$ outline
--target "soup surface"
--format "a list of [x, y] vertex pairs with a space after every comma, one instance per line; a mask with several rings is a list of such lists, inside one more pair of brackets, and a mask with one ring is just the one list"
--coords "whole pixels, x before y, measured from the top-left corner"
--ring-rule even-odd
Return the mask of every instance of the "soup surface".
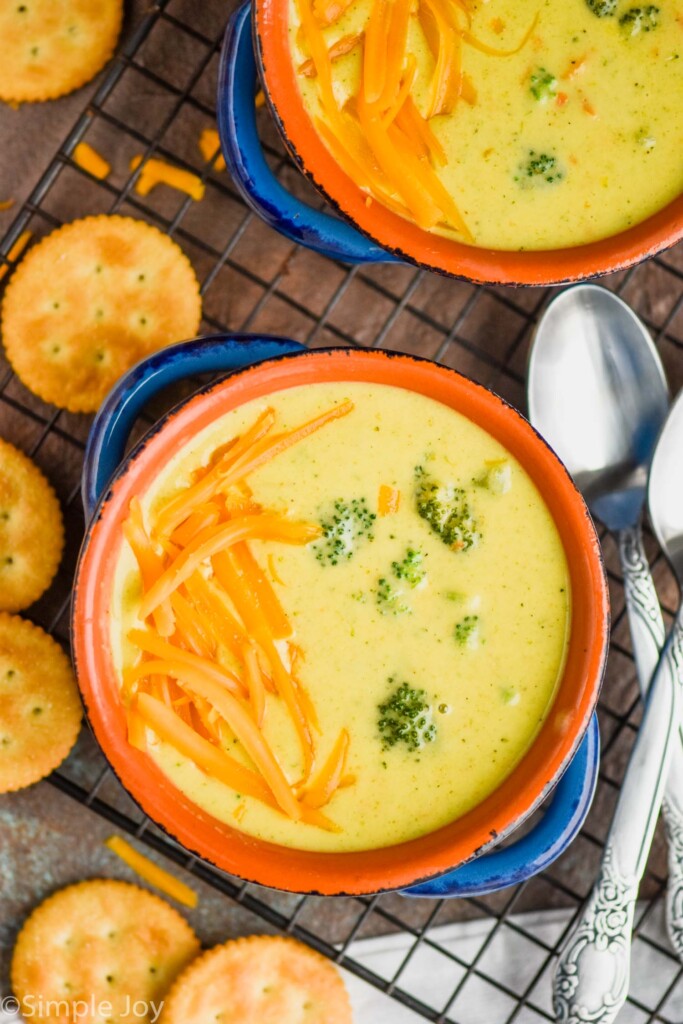
[[[247, 477], [252, 500], [291, 521], [319, 524], [318, 537], [307, 544], [287, 544], [274, 540], [250, 540], [251, 551], [274, 589], [291, 626], [291, 636], [275, 642], [285, 665], [292, 668], [315, 713], [313, 779], [344, 731], [349, 741], [341, 780], [323, 809], [338, 831], [295, 820], [209, 776], [147, 727], [145, 741], [150, 755], [179, 789], [212, 815], [239, 829], [272, 842], [302, 849], [352, 851], [391, 845], [427, 833], [459, 817], [491, 793], [512, 770], [532, 742], [552, 702], [564, 662], [570, 616], [568, 568], [557, 529], [537, 489], [519, 463], [489, 434], [450, 408], [423, 396], [393, 387], [355, 382], [291, 388], [230, 411], [178, 453], [140, 501], [149, 528], [174, 498], [183, 492], [234, 436], [243, 434], [269, 406], [275, 411], [275, 433], [290, 429], [344, 401], [351, 410], [256, 469]], [[113, 597], [111, 635], [115, 662], [122, 679], [140, 657], [129, 632], [140, 628], [141, 578], [129, 544], [123, 544]], [[283, 700], [268, 692], [262, 734], [292, 786], [304, 773], [301, 747]], [[223, 746], [246, 766], [252, 762], [229, 732]], [[213, 659], [238, 672], [231, 655], [219, 645]], [[216, 572], [216, 560], [205, 559], [198, 570], [211, 582]]]
[[372, 197], [421, 226], [475, 245], [503, 250], [568, 248], [620, 233], [665, 206], [683, 191], [683, 3], [679, 0], [659, 0], [657, 5], [636, 6], [627, 0], [305, 0], [290, 0], [290, 46], [305, 107], [341, 167]]

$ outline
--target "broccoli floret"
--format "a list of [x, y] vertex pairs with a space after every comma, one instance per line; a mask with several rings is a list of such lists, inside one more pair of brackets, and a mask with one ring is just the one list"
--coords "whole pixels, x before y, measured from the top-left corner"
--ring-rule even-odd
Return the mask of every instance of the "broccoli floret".
[[532, 151], [530, 151], [530, 158], [527, 165], [527, 170], [529, 175], [544, 175], [556, 167], [556, 158], [546, 154], [541, 154], [537, 155]]
[[649, 5], [645, 7], [632, 7], [619, 17], [619, 25], [626, 31], [629, 36], [635, 36], [641, 32], [648, 32], [658, 27], [661, 9], [654, 5]]
[[586, 4], [593, 14], [600, 18], [614, 15], [617, 7], [618, 0], [586, 0]]
[[320, 520], [323, 536], [322, 540], [313, 546], [317, 560], [324, 564], [333, 565], [349, 560], [355, 552], [358, 542], [362, 540], [370, 541], [374, 540], [374, 523], [376, 515], [370, 512], [365, 498], [346, 500], [339, 499], [334, 502], [332, 514], [328, 517]]
[[527, 171], [529, 175], [543, 175], [556, 167], [556, 158], [547, 154], [537, 154], [533, 151], [530, 151], [529, 158], [527, 165]]
[[540, 68], [531, 74], [530, 83], [530, 91], [537, 101], [544, 102], [551, 98], [555, 97], [557, 92], [557, 80], [555, 76], [544, 68]]
[[519, 166], [518, 172], [513, 179], [523, 187], [532, 187], [543, 181], [550, 183], [560, 181], [564, 177], [563, 173], [559, 168], [557, 158], [547, 153], [539, 153], [533, 150], [529, 150], [527, 160]]
[[[392, 584], [388, 578], [382, 577], [378, 581], [375, 593], [378, 607], [382, 615], [397, 615], [409, 613], [413, 610], [403, 599], [403, 589]], [[391, 567], [394, 577], [400, 581], [404, 581], [413, 589], [419, 585], [426, 577], [426, 572], [422, 567], [423, 557], [420, 552], [412, 548], [407, 548], [405, 558], [400, 562], [396, 561], [392, 562]]]
[[376, 593], [376, 601], [381, 614], [386, 615], [398, 615], [410, 613], [411, 609], [402, 599], [402, 590], [394, 588], [386, 578], [379, 578]]
[[475, 615], [467, 615], [454, 627], [454, 637], [459, 646], [473, 648], [478, 645], [479, 621], [479, 616]]
[[476, 546], [481, 538], [466, 492], [463, 488], [452, 485], [443, 485], [428, 475], [422, 466], [418, 466], [415, 470], [416, 485], [415, 494], [415, 502], [418, 513], [447, 546], [456, 551], [464, 551]]
[[412, 548], [407, 548], [405, 558], [400, 562], [396, 561], [392, 562], [392, 569], [394, 576], [398, 579], [405, 580], [412, 589], [422, 583], [426, 576], [426, 571], [422, 568], [423, 562], [423, 557], [420, 552]]
[[[426, 743], [433, 742], [437, 735], [436, 727], [432, 721], [432, 709], [426, 698], [426, 690], [416, 689], [405, 681], [397, 686], [386, 700], [378, 706], [378, 729], [382, 742], [382, 749], [386, 750], [402, 742], [411, 753], [420, 750]], [[388, 683], [395, 684], [393, 676]]]

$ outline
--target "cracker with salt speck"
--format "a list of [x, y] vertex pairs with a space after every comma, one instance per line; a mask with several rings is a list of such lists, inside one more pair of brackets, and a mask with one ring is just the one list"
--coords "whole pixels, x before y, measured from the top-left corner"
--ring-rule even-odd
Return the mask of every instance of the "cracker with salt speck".
[[52, 582], [60, 563], [64, 542], [63, 520], [58, 500], [52, 487], [37, 466], [23, 453], [8, 442], [0, 438], [0, 612], [14, 612], [23, 610], [39, 599]]
[[80, 728], [82, 713], [81, 704], [69, 659], [57, 642], [34, 624], [17, 616], [0, 613], [0, 793], [11, 792], [33, 784], [54, 770], [68, 754], [75, 742]]
[[202, 316], [198, 282], [189, 260], [174, 241], [143, 221], [125, 217], [104, 215], [78, 220], [51, 233], [29, 252], [12, 276], [2, 304], [2, 336], [9, 362], [26, 387], [45, 401], [74, 412], [94, 412], [120, 376], [141, 359], [166, 346], [196, 336]]
[[92, 79], [112, 56], [122, 26], [123, 0], [0, 0], [0, 38], [2, 42], [2, 59], [0, 63], [0, 99], [11, 103], [44, 101], [69, 93]]
[[349, 997], [339, 972], [326, 958], [294, 939], [262, 935], [233, 940], [213, 949], [196, 959], [178, 978], [166, 998], [160, 1024], [202, 1024], [219, 1020], [231, 1024], [340, 1024], [353, 1024]]
[[158, 1017], [159, 1007], [173, 978], [199, 952], [199, 943], [191, 927], [180, 914], [159, 897], [130, 883], [95, 878], [60, 890], [36, 908], [22, 927], [11, 958], [11, 986], [26, 1020], [56, 1024], [71, 1024], [73, 1020], [149, 1023]]

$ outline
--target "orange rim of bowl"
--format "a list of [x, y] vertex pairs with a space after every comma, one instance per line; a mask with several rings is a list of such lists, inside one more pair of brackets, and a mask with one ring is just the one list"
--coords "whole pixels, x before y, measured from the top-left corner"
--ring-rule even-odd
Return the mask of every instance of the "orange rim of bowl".
[[302, 171], [331, 204], [365, 234], [392, 255], [431, 270], [484, 284], [548, 285], [572, 282], [624, 269], [673, 245], [683, 236], [683, 194], [651, 217], [619, 234], [581, 246], [562, 249], [519, 252], [478, 248], [430, 233], [396, 214], [376, 200], [366, 206], [367, 195], [341, 168], [322, 141], [304, 106], [289, 45], [288, 32], [288, 0], [254, 0], [254, 33], [265, 93], [284, 139]]
[[[94, 733], [117, 776], [145, 813], [188, 849], [233, 875], [277, 889], [325, 894], [364, 894], [405, 887], [457, 867], [515, 828], [536, 808], [570, 761], [590, 720], [600, 687], [608, 643], [609, 609], [606, 582], [598, 540], [585, 504], [561, 462], [522, 416], [492, 392], [450, 369], [419, 358], [396, 353], [333, 349], [299, 353], [268, 361], [232, 375], [191, 398], [165, 418], [123, 463], [89, 528], [77, 571], [72, 619], [75, 666], [86, 710]], [[498, 788], [472, 811], [441, 829], [400, 845], [353, 853], [320, 853], [287, 848], [252, 838], [210, 816], [184, 796], [148, 757], [127, 744], [125, 717], [110, 649], [110, 596], [122, 541], [121, 527], [132, 495], [144, 493], [168, 458], [216, 418], [242, 404], [301, 384], [354, 381], [387, 384], [424, 394], [462, 413], [498, 439], [521, 463], [538, 487], [560, 532], [570, 569], [572, 596], [572, 627], [565, 671], [554, 703], [530, 750]]]

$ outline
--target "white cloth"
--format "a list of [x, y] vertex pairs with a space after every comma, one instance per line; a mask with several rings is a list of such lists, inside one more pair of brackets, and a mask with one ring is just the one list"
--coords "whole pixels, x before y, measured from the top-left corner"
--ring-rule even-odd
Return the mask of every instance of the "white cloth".
[[[504, 1024], [527, 989], [532, 987], [514, 1024], [547, 1024], [547, 1018], [536, 1010], [552, 1015], [551, 984], [555, 961], [541, 970], [548, 952], [516, 929], [534, 936], [548, 946], [554, 946], [564, 935], [573, 913], [565, 909], [512, 915], [508, 923], [499, 926], [449, 1010], [448, 1017], [469, 1024]], [[429, 1006], [441, 1012], [497, 923], [490, 918], [432, 928], [428, 933], [429, 944], [423, 940], [400, 975], [396, 985]], [[650, 1012], [666, 997], [660, 1011], [662, 1018], [676, 1024], [683, 1022], [683, 979], [678, 979], [672, 991], [668, 992], [679, 971], [679, 963], [664, 952], [669, 949], [661, 902], [647, 915], [632, 950], [630, 995]], [[425, 1019], [353, 975], [344, 972], [355, 1013], [355, 1024], [417, 1024]], [[359, 941], [350, 946], [348, 955], [390, 982], [415, 940], [411, 935], [395, 934]], [[619, 1016], [619, 1024], [643, 1024], [650, 1016], [634, 1004], [627, 1004]], [[436, 944], [458, 959], [452, 960], [434, 948]], [[635, 918], [638, 922], [646, 907], [639, 905]], [[500, 989], [504, 985], [511, 994]]]

